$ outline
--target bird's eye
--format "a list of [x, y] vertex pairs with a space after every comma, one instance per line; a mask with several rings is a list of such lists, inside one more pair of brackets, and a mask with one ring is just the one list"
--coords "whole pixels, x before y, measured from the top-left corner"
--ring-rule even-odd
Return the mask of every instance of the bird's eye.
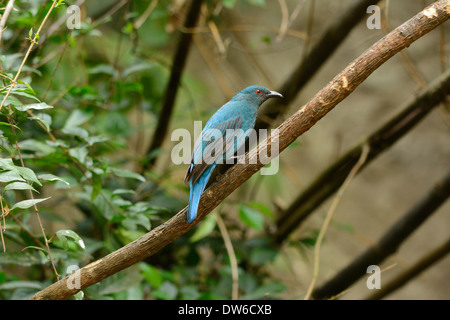
[[257, 89], [256, 92], [256, 94], [260, 95], [261, 94], [261, 90]]

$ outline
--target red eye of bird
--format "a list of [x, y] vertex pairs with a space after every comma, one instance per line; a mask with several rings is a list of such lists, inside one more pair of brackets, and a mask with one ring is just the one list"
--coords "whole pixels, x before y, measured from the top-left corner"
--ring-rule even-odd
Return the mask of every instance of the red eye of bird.
[[260, 95], [261, 94], [261, 90], [257, 89], [259, 90], [256, 90], [256, 94]]

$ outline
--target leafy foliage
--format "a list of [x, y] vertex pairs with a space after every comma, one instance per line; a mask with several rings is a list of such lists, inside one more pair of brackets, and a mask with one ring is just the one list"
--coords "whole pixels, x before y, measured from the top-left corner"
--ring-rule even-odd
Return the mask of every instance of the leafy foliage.
[[[76, 267], [80, 267], [97, 259], [134, 240], [172, 215], [187, 204], [188, 191], [170, 166], [161, 171], [140, 172], [145, 160], [144, 142], [154, 127], [168, 78], [170, 61], [166, 54], [176, 41], [175, 35], [167, 31], [174, 18], [169, 2], [161, 0], [143, 24], [136, 29], [135, 23], [147, 7], [146, 2], [135, 1], [119, 10], [115, 19], [98, 14], [81, 21], [79, 28], [71, 29], [57, 23], [66, 14], [69, 3], [59, 1], [42, 30], [54, 32], [36, 33], [52, 3], [41, 4], [37, 1], [15, 1], [16, 10], [9, 17], [3, 35], [3, 53], [1, 57], [0, 118], [1, 151], [0, 172], [3, 252], [0, 256], [0, 298], [5, 299], [22, 299], [47, 286]], [[75, 298], [99, 299], [229, 299], [231, 292], [231, 269], [227, 252], [214, 215], [210, 215], [190, 236], [190, 242], [183, 238], [174, 242], [160, 254], [121, 272], [89, 288]], [[263, 267], [277, 258], [277, 250], [271, 246], [263, 231], [266, 224], [273, 216], [271, 210], [261, 203], [251, 202], [229, 206], [240, 212], [239, 219], [228, 223], [238, 263], [240, 295], [244, 298], [274, 297], [286, 289]], [[85, 9], [92, 12], [106, 10], [99, 2], [92, 2]], [[205, 91], [194, 82], [186, 85], [185, 91]], [[25, 52], [33, 40], [37, 46], [25, 60]], [[235, 1], [223, 1], [223, 6], [233, 9]], [[264, 6], [265, 1], [248, 1], [249, 5]], [[187, 94], [180, 103], [187, 106], [192, 103]], [[54, 263], [57, 272], [51, 271]]]

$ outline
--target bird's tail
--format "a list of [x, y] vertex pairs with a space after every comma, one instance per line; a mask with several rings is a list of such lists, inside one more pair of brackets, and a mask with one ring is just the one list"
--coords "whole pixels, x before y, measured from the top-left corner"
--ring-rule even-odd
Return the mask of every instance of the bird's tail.
[[207, 168], [199, 178], [194, 183], [190, 182], [190, 191], [189, 204], [186, 216], [187, 223], [192, 223], [196, 219], [198, 207], [200, 200], [202, 194], [213, 171], [216, 166], [212, 165]]

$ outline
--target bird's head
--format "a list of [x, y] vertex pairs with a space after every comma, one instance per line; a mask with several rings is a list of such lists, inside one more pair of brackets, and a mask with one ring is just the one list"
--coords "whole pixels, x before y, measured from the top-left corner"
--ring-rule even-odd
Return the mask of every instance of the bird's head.
[[272, 91], [266, 88], [261, 86], [254, 85], [248, 87], [244, 89], [234, 96], [231, 100], [238, 100], [245, 101], [250, 104], [256, 104], [258, 107], [264, 102], [270, 98], [284, 98], [281, 94], [275, 91]]

